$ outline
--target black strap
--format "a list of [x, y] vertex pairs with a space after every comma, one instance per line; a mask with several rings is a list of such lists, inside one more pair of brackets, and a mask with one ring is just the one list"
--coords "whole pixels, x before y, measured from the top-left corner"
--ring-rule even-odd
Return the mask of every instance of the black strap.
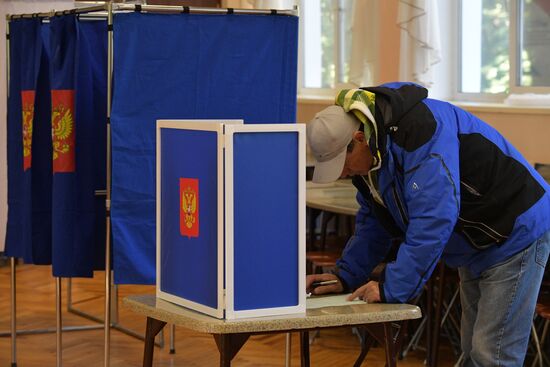
[[232, 8], [228, 8], [227, 10], [227, 14], [234, 14], [234, 9]]
[[278, 13], [276, 9], [271, 9], [271, 15], [277, 15]]
[[108, 24], [107, 27], [108, 32], [114, 31], [113, 30], [113, 24]]
[[8, 34], [6, 34], [6, 40], [9, 40], [10, 39], [10, 35]]
[[190, 12], [190, 8], [187, 6], [183, 6], [182, 13], [187, 14], [191, 13]]
[[141, 13], [142, 11], [142, 5], [140, 4], [136, 4], [135, 7], [135, 11]]

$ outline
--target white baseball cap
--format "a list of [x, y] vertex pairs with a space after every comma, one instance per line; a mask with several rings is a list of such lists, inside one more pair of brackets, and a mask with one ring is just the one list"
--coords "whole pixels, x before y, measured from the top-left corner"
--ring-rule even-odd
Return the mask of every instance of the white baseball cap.
[[316, 161], [312, 181], [318, 183], [328, 183], [336, 181], [340, 176], [343, 170], [345, 162], [347, 150], [347, 146], [352, 140], [354, 133], [359, 129], [361, 122], [351, 113], [346, 113], [342, 107], [333, 105], [317, 113], [313, 120], [306, 124], [307, 138], [310, 149]]

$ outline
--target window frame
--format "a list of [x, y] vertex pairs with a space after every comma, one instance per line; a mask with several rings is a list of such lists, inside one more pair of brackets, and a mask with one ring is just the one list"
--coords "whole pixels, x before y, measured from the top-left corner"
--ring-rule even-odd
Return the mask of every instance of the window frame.
[[334, 17], [335, 21], [333, 26], [335, 33], [334, 45], [335, 77], [336, 81], [333, 88], [317, 88], [305, 87], [305, 61], [304, 48], [305, 42], [304, 33], [305, 27], [303, 13], [306, 0], [298, 0], [299, 18], [299, 49], [298, 56], [299, 60], [298, 65], [298, 97], [304, 96], [333, 97], [338, 90], [349, 88], [355, 88], [356, 86], [350, 83], [346, 83], [338, 82], [344, 59], [345, 47], [345, 34], [344, 25], [342, 21], [343, 16], [342, 5], [343, 0], [331, 0]]
[[461, 92], [462, 84], [462, 38], [463, 34], [462, 25], [462, 6], [463, 0], [457, 2], [456, 14], [458, 14], [457, 31], [457, 53], [458, 57], [457, 64], [457, 84], [455, 94], [457, 100], [477, 102], [503, 102], [509, 95], [530, 93], [537, 94], [550, 94], [550, 87], [531, 87], [521, 86], [518, 79], [520, 72], [518, 68], [520, 64], [519, 58], [521, 54], [520, 49], [522, 45], [520, 22], [522, 0], [509, 0], [510, 11], [509, 18], [510, 23], [509, 36], [509, 58], [510, 66], [508, 88], [508, 92], [496, 93], [487, 93], [483, 92], [475, 93], [471, 93]]

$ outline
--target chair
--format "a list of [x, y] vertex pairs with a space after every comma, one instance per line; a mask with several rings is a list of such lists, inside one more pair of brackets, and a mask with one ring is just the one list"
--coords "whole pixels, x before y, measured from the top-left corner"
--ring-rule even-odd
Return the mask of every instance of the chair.
[[[423, 334], [426, 334], [427, 343], [426, 354], [426, 365], [430, 367], [438, 366], [440, 340], [441, 330], [445, 331], [454, 348], [456, 354], [460, 354], [460, 338], [459, 334], [460, 328], [459, 322], [460, 316], [458, 305], [459, 293], [459, 289], [458, 285], [459, 281], [457, 272], [450, 269], [440, 262], [434, 271], [430, 279], [426, 284], [423, 293], [419, 295], [415, 303], [425, 302], [425, 306], [422, 311], [424, 316], [421, 322], [416, 328], [407, 345], [402, 352], [402, 356], [405, 357], [410, 349], [415, 349], [420, 341]], [[403, 325], [403, 334], [405, 334], [407, 325]], [[407, 336], [403, 335], [403, 339]]]
[[[346, 232], [343, 237], [335, 236], [328, 242], [332, 242], [329, 247], [328, 243], [327, 245], [329, 222], [334, 219], [336, 230], [338, 231], [340, 215], [326, 211], [319, 211], [312, 208], [309, 212], [309, 240], [308, 249], [306, 253], [307, 270], [308, 274], [313, 274], [322, 273], [327, 270], [334, 268], [337, 260], [340, 256], [343, 248], [353, 232], [353, 226], [351, 217], [346, 216], [347, 223]], [[320, 236], [318, 244], [316, 240], [315, 227], [314, 223], [319, 214], [321, 217]]]

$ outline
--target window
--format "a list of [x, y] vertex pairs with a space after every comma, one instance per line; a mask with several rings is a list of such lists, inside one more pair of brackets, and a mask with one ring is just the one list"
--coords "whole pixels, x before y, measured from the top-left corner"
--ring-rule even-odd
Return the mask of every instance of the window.
[[300, 7], [301, 50], [300, 75], [300, 93], [318, 94], [331, 93], [334, 88], [339, 88], [348, 82], [349, 72], [351, 37], [350, 37], [352, 17], [352, 0], [300, 0]]
[[516, 84], [523, 87], [550, 87], [550, 0], [527, 0], [520, 1], [518, 14], [519, 30], [518, 34], [519, 40], [518, 48], [519, 64]]
[[460, 14], [460, 73], [459, 93], [502, 97], [508, 93], [537, 92], [550, 93], [550, 0], [462, 0]]

